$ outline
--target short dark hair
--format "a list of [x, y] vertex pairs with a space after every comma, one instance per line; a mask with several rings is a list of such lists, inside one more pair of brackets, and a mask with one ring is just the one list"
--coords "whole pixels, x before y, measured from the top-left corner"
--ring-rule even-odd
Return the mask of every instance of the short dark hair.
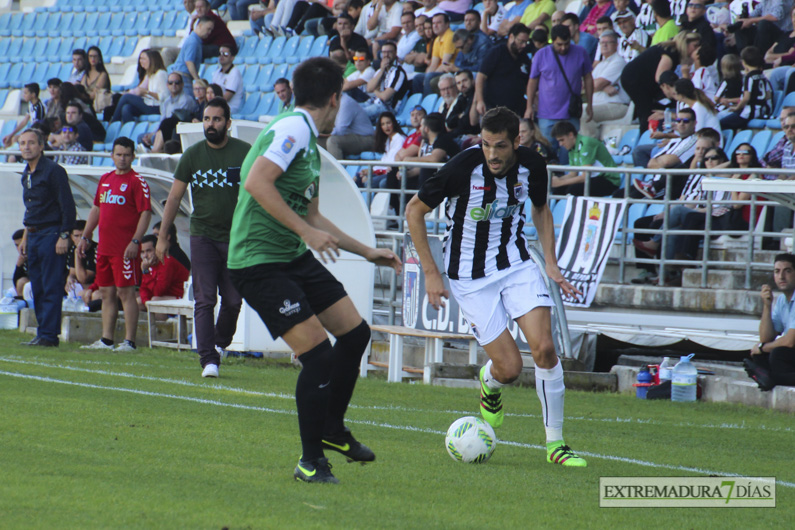
[[219, 46], [219, 50], [222, 48], [227, 48], [230, 52], [232, 56], [236, 56], [238, 53], [238, 48], [235, 42], [231, 42], [233, 43], [226, 43], [222, 44]]
[[395, 52], [397, 52], [397, 45], [395, 41], [391, 40], [387, 40], [383, 42], [382, 41], [381, 48], [382, 49], [387, 46], [390, 46], [394, 48]]
[[577, 14], [573, 13], [567, 13], [561, 18], [561, 22], [565, 21], [569, 21], [579, 26], [581, 22]]
[[[401, 19], [405, 16], [411, 16], [412, 20], [416, 20], [416, 16], [414, 12], [412, 11], [406, 11], [408, 12], [403, 12], [401, 15]], [[352, 19], [350, 16], [349, 19], [350, 17], [352, 21]]]
[[661, 85], [665, 84], [673, 87], [679, 79], [678, 75], [672, 70], [668, 70], [661, 73], [658, 84]]
[[774, 263], [777, 262], [782, 261], [789, 262], [795, 269], [795, 254], [789, 253], [783, 253], [776, 255], [774, 259]]
[[70, 107], [76, 107], [78, 110], [78, 114], [82, 115], [84, 112], [82, 107], [78, 101], [79, 100], [73, 99], [68, 102], [64, 109], [65, 110], [69, 108]]
[[694, 110], [689, 107], [685, 107], [680, 109], [677, 112], [677, 114], [681, 114], [684, 113], [689, 114], [694, 118], [696, 118], [696, 114]]
[[596, 24], [606, 23], [613, 24], [613, 22], [610, 16], [603, 16], [599, 18], [598, 18], [596, 22]]
[[506, 130], [509, 140], [513, 141], [519, 135], [519, 116], [507, 107], [500, 106], [489, 110], [483, 117], [481, 123], [482, 130], [494, 133], [500, 133]]
[[61, 88], [62, 82], [59, 78], [51, 78], [47, 80], [47, 87], [54, 86]]
[[[173, 222], [169, 227], [168, 234], [171, 238], [171, 245], [177, 244], [177, 230], [176, 226]], [[163, 221], [159, 221], [153, 225], [152, 230], [160, 230], [162, 222]]]
[[722, 138], [721, 134], [716, 130], [710, 127], [706, 127], [701, 129], [696, 132], [696, 137], [699, 139], [707, 139], [712, 141], [716, 146], [720, 145]]
[[31, 127], [19, 133], [20, 138], [22, 134], [29, 134], [27, 133], [33, 134], [36, 136], [38, 144], [44, 146], [45, 144], [45, 136], [41, 130], [35, 127]]
[[653, 13], [658, 16], [665, 18], [671, 18], [671, 10], [669, 0], [652, 0], [651, 5]]
[[764, 56], [760, 50], [760, 49], [755, 46], [747, 46], [742, 49], [740, 55], [740, 59], [744, 62], [749, 66], [756, 68], [763, 68], [765, 64]]
[[287, 79], [283, 77], [280, 77], [282, 78], [278, 78], [274, 83], [274, 86], [281, 84], [284, 84], [288, 86], [290, 85], [290, 81]]
[[296, 106], [308, 106], [320, 108], [328, 103], [333, 94], [340, 96], [344, 80], [342, 67], [327, 57], [315, 57], [306, 60], [298, 65], [293, 75], [293, 90]]
[[72, 230], [84, 230], [86, 225], [86, 220], [76, 220]]
[[552, 137], [556, 139], [560, 137], [565, 136], [573, 133], [576, 137], [577, 133], [577, 130], [574, 125], [570, 122], [566, 120], [562, 120], [555, 123], [550, 133]]
[[444, 22], [448, 24], [450, 24], [450, 17], [444, 12], [436, 12], [431, 18], [431, 20], [436, 17], [439, 16], [443, 17]]
[[29, 83], [24, 85], [25, 90], [26, 89], [31, 93], [38, 97], [40, 92], [40, 87], [38, 83]]
[[531, 40], [535, 42], [543, 43], [546, 45], [549, 39], [549, 34], [545, 26], [542, 24], [533, 31], [531, 36]]
[[14, 232], [12, 236], [12, 240], [15, 241], [23, 238], [24, 234], [24, 229], [19, 229]]
[[135, 143], [129, 138], [124, 136], [120, 136], [114, 140], [111, 152], [114, 150], [117, 145], [131, 150], [132, 153], [135, 153]]
[[471, 14], [475, 15], [479, 21], [480, 19], [481, 21], [481, 13], [478, 11], [474, 9], [469, 9], [465, 11], [464, 15]]
[[427, 114], [423, 119], [422, 122], [430, 131], [434, 133], [439, 134], [445, 131], [444, 119], [442, 115], [437, 112]]
[[509, 31], [509, 36], [511, 35], [515, 36], [522, 33], [530, 34], [530, 29], [525, 25], [519, 22], [512, 25]]
[[455, 74], [456, 76], [460, 75], [464, 75], [468, 77], [470, 80], [474, 80], [474, 77], [471, 71], [467, 69], [459, 69]]
[[[715, 62], [717, 58], [717, 55], [715, 47], [707, 41], [700, 45], [696, 53], [698, 54], [699, 60], [702, 67], [707, 67]], [[746, 49], [744, 47], [743, 51]]]
[[212, 107], [221, 108], [224, 113], [224, 117], [228, 122], [231, 118], [231, 111], [228, 102], [222, 97], [215, 97], [207, 103], [206, 108]]
[[572, 34], [568, 27], [562, 24], [557, 25], [552, 27], [551, 34], [551, 39], [554, 43], [554, 41], [559, 38], [564, 41], [568, 41], [572, 39]]
[[147, 234], [142, 237], [141, 242], [141, 246], [146, 243], [150, 243], [154, 246], [156, 247], [158, 239], [154, 234]]

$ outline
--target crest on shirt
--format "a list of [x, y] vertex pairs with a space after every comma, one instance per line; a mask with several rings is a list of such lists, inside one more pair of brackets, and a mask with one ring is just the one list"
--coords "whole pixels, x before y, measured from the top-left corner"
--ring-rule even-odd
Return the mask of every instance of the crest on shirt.
[[288, 136], [284, 141], [281, 147], [282, 151], [286, 154], [287, 154], [291, 151], [294, 146], [296, 142], [296, 140], [293, 136]]
[[306, 199], [310, 200], [314, 197], [316, 190], [316, 185], [313, 181], [305, 190], [304, 195]]
[[524, 186], [520, 183], [516, 183], [513, 187], [513, 194], [515, 199], [520, 202], [526, 200], [527, 196]]
[[121, 184], [120, 189], [121, 192], [125, 192], [128, 186], [125, 182], [125, 184]]

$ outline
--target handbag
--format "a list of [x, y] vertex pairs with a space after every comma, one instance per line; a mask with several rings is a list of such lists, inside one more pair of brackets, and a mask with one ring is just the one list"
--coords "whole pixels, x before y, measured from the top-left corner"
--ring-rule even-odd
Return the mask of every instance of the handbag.
[[557, 53], [553, 50], [552, 52], [559, 67], [570, 93], [570, 99], [568, 109], [569, 118], [579, 119], [582, 115], [583, 111], [582, 106], [583, 102], [580, 94], [575, 94], [563, 68]]
[[113, 94], [106, 89], [97, 89], [96, 91], [94, 103], [94, 110], [98, 113], [102, 112], [106, 108], [112, 104], [112, 100]]

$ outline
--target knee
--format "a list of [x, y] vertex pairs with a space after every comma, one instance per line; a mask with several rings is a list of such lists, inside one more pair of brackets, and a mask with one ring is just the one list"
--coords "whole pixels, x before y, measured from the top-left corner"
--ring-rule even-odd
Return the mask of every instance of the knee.
[[515, 381], [521, 373], [523, 365], [521, 356], [512, 357], [509, 359], [505, 359], [498, 363], [496, 362], [492, 362], [492, 374], [500, 383], [509, 384]]
[[551, 336], [542, 339], [535, 345], [531, 345], [531, 350], [535, 363], [539, 368], [550, 369], [554, 367], [558, 363], [558, 359], [554, 343]]

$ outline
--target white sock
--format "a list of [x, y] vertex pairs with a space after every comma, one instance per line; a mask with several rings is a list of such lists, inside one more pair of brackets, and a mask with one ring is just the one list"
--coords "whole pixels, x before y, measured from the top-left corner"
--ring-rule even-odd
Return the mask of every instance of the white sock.
[[564, 439], [562, 433], [565, 387], [563, 377], [563, 369], [559, 360], [557, 365], [551, 369], [535, 368], [536, 390], [541, 403], [547, 443]]
[[492, 375], [491, 369], [493, 364], [491, 360], [489, 360], [486, 365], [486, 369], [484, 375], [484, 382], [488, 388], [493, 390], [497, 390], [501, 389], [505, 384], [500, 382]]

